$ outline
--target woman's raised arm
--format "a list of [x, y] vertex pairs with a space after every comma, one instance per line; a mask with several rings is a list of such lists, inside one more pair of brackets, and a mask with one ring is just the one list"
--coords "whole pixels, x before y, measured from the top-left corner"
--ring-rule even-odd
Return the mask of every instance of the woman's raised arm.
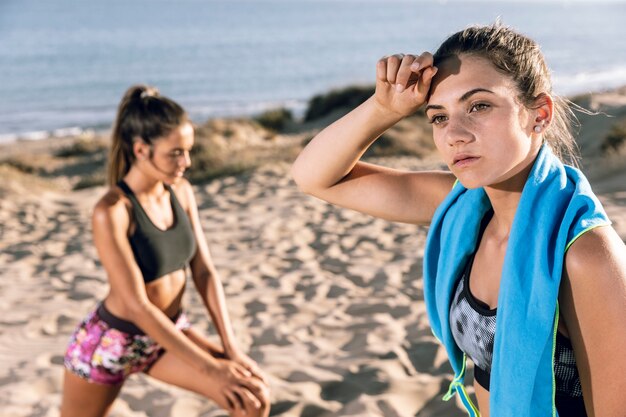
[[395, 55], [383, 58], [377, 62], [376, 93], [360, 106], [319, 133], [303, 150], [292, 167], [292, 176], [302, 191], [334, 204], [390, 220], [411, 223], [429, 223], [436, 208], [452, 187], [455, 178], [448, 172], [416, 172], [402, 171], [364, 163], [359, 161], [366, 150], [380, 135], [403, 118], [415, 112], [426, 100], [432, 79], [437, 70], [432, 65], [432, 55], [425, 53], [417, 57], [412, 55]]

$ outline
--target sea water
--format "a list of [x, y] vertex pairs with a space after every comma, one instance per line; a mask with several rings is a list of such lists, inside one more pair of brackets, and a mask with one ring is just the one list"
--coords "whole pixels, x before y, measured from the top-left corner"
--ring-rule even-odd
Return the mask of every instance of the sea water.
[[216, 116], [253, 115], [270, 108], [284, 106], [299, 114], [313, 95], [354, 84], [373, 84], [376, 61], [382, 56], [398, 52], [417, 53], [434, 50], [446, 36], [471, 24], [489, 24], [498, 19], [533, 38], [539, 42], [553, 71], [555, 89], [558, 94], [570, 95], [626, 85], [626, 3], [594, 1], [459, 1], [331, 0], [0, 0], [0, 141], [76, 134], [87, 128], [110, 128], [122, 93], [133, 83], [155, 84], [162, 92], [180, 102], [197, 122]]

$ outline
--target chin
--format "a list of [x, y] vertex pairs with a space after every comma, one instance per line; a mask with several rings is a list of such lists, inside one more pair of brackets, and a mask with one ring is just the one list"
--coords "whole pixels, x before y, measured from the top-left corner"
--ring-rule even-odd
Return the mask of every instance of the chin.
[[479, 178], [475, 176], [471, 175], [467, 175], [459, 174], [452, 172], [456, 177], [459, 182], [467, 189], [474, 189], [481, 188], [487, 185], [484, 180], [484, 178]]
[[481, 188], [485, 186], [483, 183], [474, 181], [461, 180], [460, 178], [457, 178], [463, 187], [470, 190], [475, 189]]

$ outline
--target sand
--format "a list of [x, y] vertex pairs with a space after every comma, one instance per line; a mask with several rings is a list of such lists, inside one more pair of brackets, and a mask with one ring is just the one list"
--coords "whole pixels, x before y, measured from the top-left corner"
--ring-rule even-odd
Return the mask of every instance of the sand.
[[[270, 376], [274, 402], [272, 415], [288, 416], [357, 415], [385, 416], [434, 415], [463, 416], [454, 402], [443, 403], [438, 400], [451, 377], [450, 369], [427, 324], [421, 286], [421, 259], [426, 229], [408, 225], [393, 224], [329, 205], [299, 192], [288, 175], [289, 164], [261, 168], [248, 176], [224, 178], [196, 187], [201, 219], [216, 265], [223, 278], [234, 329], [240, 343]], [[62, 355], [70, 334], [77, 322], [107, 293], [107, 282], [91, 241], [89, 219], [91, 207], [105, 189], [100, 187], [72, 192], [48, 192], [33, 196], [18, 194], [3, 199], [0, 208], [2, 231], [0, 297], [0, 414], [4, 417], [57, 416], [62, 386]], [[209, 401], [137, 374], [128, 380], [110, 415], [115, 417], [162, 416], [180, 417], [222, 415]], [[190, 317], [198, 329], [214, 335], [214, 330], [190, 284], [186, 302]]]

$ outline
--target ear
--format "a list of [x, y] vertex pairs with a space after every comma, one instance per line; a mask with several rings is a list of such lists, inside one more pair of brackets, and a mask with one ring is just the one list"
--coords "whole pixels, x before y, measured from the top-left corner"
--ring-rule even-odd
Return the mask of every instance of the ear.
[[554, 108], [554, 103], [552, 98], [549, 94], [545, 93], [540, 93], [537, 97], [535, 101], [535, 105], [533, 106], [533, 110], [535, 114], [534, 123], [538, 125], [542, 126], [542, 131], [550, 124], [552, 120]]
[[136, 138], [133, 142], [133, 153], [137, 161], [138, 160], [144, 160], [150, 158], [150, 145], [146, 143], [142, 138]]

